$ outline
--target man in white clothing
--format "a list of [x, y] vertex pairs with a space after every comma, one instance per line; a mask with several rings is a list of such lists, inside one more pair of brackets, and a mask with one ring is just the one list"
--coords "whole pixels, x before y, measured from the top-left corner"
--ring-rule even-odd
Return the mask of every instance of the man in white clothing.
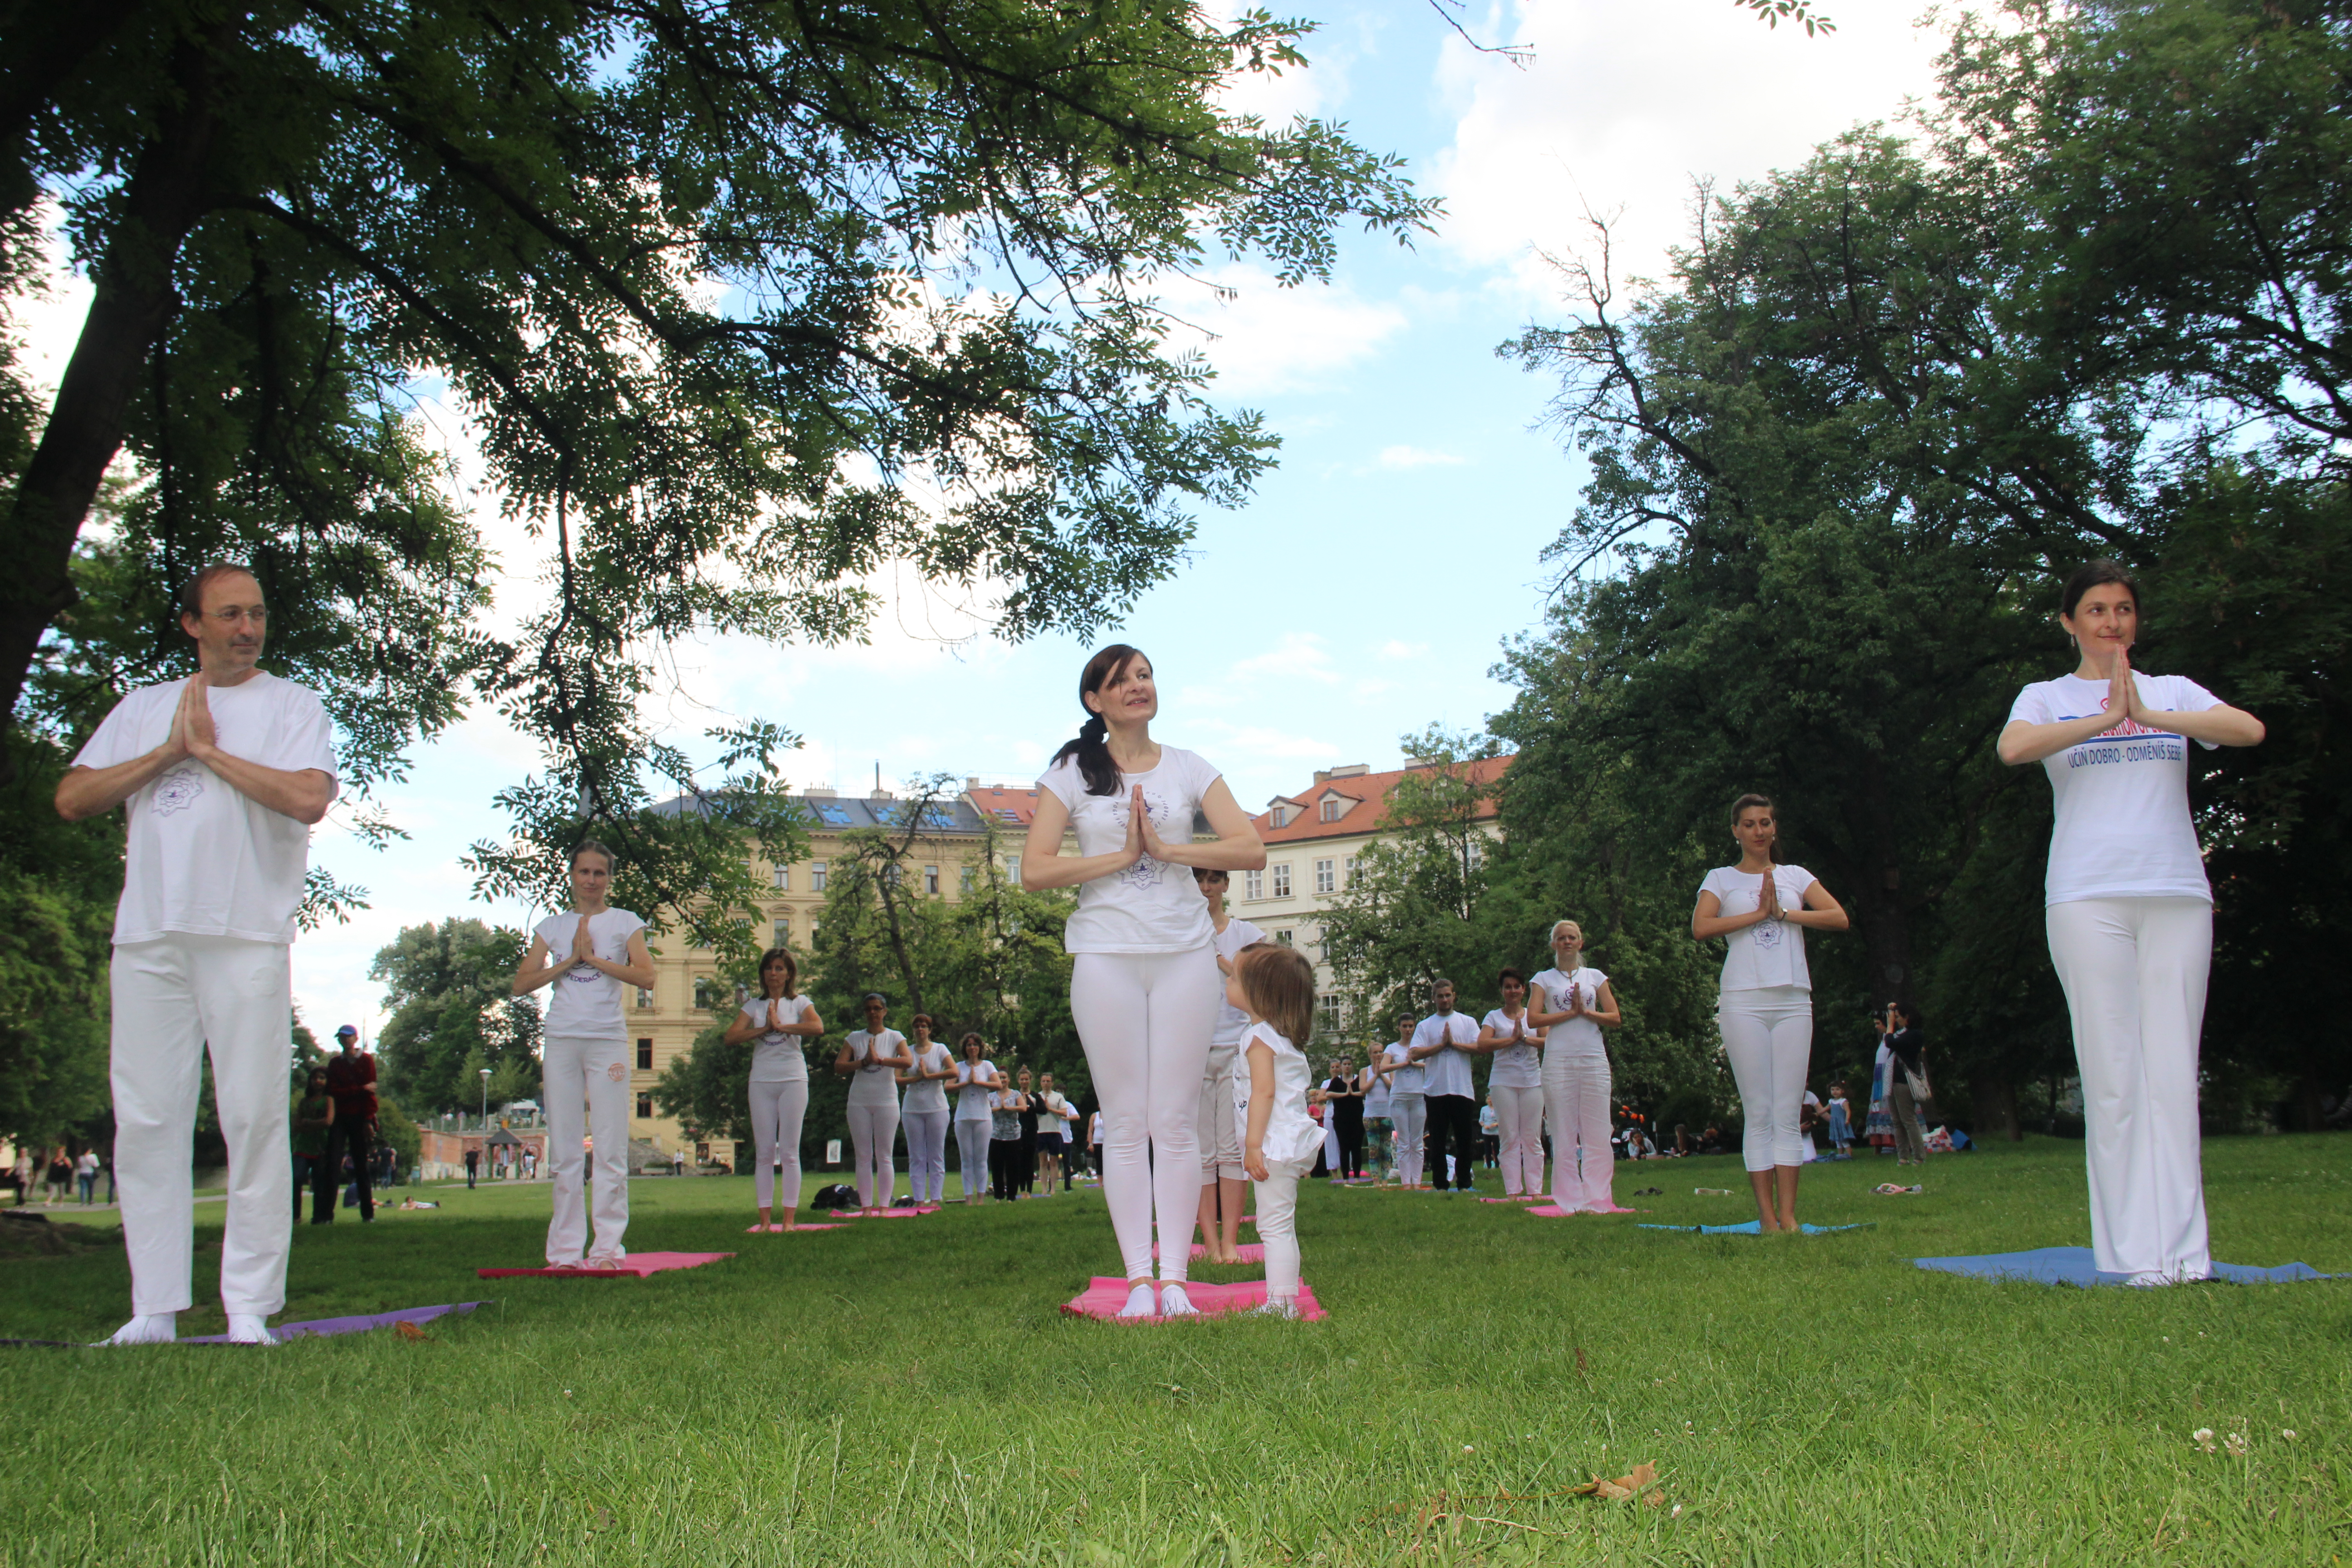
[[268, 616], [257, 580], [243, 566], [214, 563], [196, 574], [181, 594], [181, 627], [197, 644], [198, 673], [129, 693], [105, 719], [58, 786], [56, 805], [69, 821], [127, 808], [126, 878], [113, 936], [110, 1076], [117, 1127], [115, 1159], [132, 1286], [132, 1316], [108, 1343], [163, 1342], [175, 1337], [175, 1313], [193, 1305], [192, 1139], [204, 1054], [209, 1050], [230, 1175], [220, 1279], [232, 1341], [275, 1343], [265, 1320], [282, 1309], [290, 1225], [288, 1071], [291, 1022], [289, 950], [305, 878], [310, 827], [323, 818], [338, 790], [331, 726], [315, 693], [258, 669]]

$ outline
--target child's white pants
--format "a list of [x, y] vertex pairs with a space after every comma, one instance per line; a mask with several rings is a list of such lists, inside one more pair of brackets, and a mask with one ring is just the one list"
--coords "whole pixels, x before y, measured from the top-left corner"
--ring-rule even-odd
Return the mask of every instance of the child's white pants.
[[809, 1094], [809, 1083], [805, 1078], [794, 1080], [768, 1082], [751, 1081], [748, 1089], [755, 1151], [754, 1185], [756, 1207], [772, 1210], [780, 1173], [777, 1168], [781, 1155], [781, 1182], [786, 1208], [798, 1208], [803, 1182], [800, 1146]]
[[1206, 946], [1181, 952], [1143, 954], [1081, 953], [1075, 956], [1070, 1002], [1103, 1116], [1102, 1185], [1129, 1279], [1150, 1279], [1156, 1210], [1162, 1280], [1184, 1281], [1198, 1205], [1201, 1163], [1195, 1124], [1221, 991], [1213, 949]]
[[1422, 1093], [1397, 1092], [1391, 1096], [1391, 1117], [1394, 1124], [1396, 1160], [1401, 1185], [1407, 1187], [1418, 1186], [1423, 1171], [1426, 1124], [1426, 1099]]
[[868, 1105], [851, 1102], [845, 1110], [852, 1137], [856, 1186], [862, 1207], [886, 1206], [894, 1194], [895, 1178], [894, 1152], [900, 1116], [898, 1104], [894, 1100]]
[[1743, 1162], [1751, 1173], [1780, 1166], [1801, 1167], [1806, 1160], [1801, 1128], [1801, 1101], [1810, 1058], [1813, 1026], [1811, 990], [1793, 986], [1773, 986], [1721, 993], [1717, 1019], [1743, 1106]]
[[2068, 1001], [2083, 1088], [2090, 1208], [2095, 1268], [2145, 1284], [2210, 1278], [2211, 1268], [2202, 1192], [2197, 1067], [2211, 951], [2211, 906], [2194, 898], [2126, 898], [2071, 901], [2049, 906], [2044, 916], [2053, 963]]
[[1544, 1093], [1553, 1142], [1552, 1195], [1556, 1205], [1569, 1212], [1613, 1213], [1613, 1152], [1611, 1146], [1612, 1078], [1605, 1053], [1574, 1054], [1564, 1049], [1546, 1053], [1543, 1065]]
[[1544, 1192], [1542, 1133], [1544, 1122], [1544, 1092], [1540, 1087], [1490, 1087], [1490, 1095], [1496, 1112], [1502, 1180], [1507, 1196]]
[[177, 933], [113, 949], [110, 963], [111, 1022], [110, 1076], [116, 1122], [115, 1162], [135, 1316], [176, 1312], [193, 1305], [193, 1141], [204, 1057], [211, 1056], [217, 1115], [230, 1163], [219, 1291], [226, 1312], [268, 1316], [281, 1310], [292, 1221], [287, 1076], [291, 1024], [290, 952], [288, 944]]
[[551, 1186], [551, 1213], [546, 1256], [551, 1266], [580, 1261], [589, 1231], [588, 1201], [583, 1201], [587, 1159], [583, 1144], [583, 1131], [593, 1139], [595, 1170], [593, 1184], [593, 1243], [586, 1255], [599, 1261], [619, 1261], [626, 1256], [622, 1241], [628, 1223], [627, 1164], [629, 1101], [628, 1041], [621, 1037], [583, 1038], [550, 1035], [543, 1045], [544, 1090]]
[[1312, 1160], [1285, 1163], [1268, 1161], [1269, 1180], [1254, 1183], [1257, 1231], [1264, 1251], [1266, 1296], [1268, 1302], [1293, 1302], [1298, 1293], [1301, 1271], [1300, 1252], [1296, 1232], [1295, 1213], [1299, 1181], [1314, 1167]]

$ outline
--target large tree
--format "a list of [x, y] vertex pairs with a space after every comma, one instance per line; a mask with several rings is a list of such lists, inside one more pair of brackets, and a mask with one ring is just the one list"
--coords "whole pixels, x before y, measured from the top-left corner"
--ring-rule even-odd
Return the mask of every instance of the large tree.
[[458, 916], [433, 924], [405, 928], [375, 955], [368, 977], [383, 984], [391, 1015], [377, 1046], [383, 1088], [419, 1114], [475, 1110], [487, 1092], [481, 1071], [489, 1069], [488, 1093], [507, 1100], [538, 1087], [537, 1057], [541, 1030], [538, 1001], [511, 995], [510, 979], [525, 946], [521, 933]]

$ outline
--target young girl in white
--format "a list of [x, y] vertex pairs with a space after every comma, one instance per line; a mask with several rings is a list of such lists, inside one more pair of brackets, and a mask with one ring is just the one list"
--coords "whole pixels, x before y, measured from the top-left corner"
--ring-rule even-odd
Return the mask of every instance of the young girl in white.
[[974, 1206], [983, 1201], [983, 1188], [992, 1174], [991, 1144], [992, 1123], [992, 1098], [1003, 1080], [992, 1062], [984, 1058], [984, 1041], [977, 1032], [967, 1032], [958, 1043], [963, 1058], [955, 1064], [954, 1079], [957, 1089], [954, 1125], [960, 1161], [960, 1180], [964, 1204]]
[[1526, 1008], [1527, 984], [1517, 969], [1506, 967], [1497, 975], [1502, 1005], [1485, 1016], [1475, 1049], [1491, 1055], [1488, 1100], [1496, 1113], [1503, 1184], [1506, 1196], [1539, 1195], [1544, 1192], [1542, 1139], [1544, 1106], [1539, 1054], [1543, 1030], [1532, 1024]]
[[[605, 846], [592, 840], [580, 844], [571, 855], [572, 910], [540, 921], [510, 987], [518, 997], [553, 982], [544, 1023], [543, 1095], [552, 1179], [551, 1215], [546, 1247], [548, 1265], [559, 1268], [616, 1267], [626, 1258], [623, 1241], [628, 1220], [627, 1157], [631, 1070], [622, 1004], [623, 986], [650, 988], [656, 980], [638, 915], [607, 903], [616, 858]], [[583, 1132], [593, 1137], [597, 1169], [593, 1187], [593, 1244], [588, 1247]]]
[[1301, 1269], [1294, 1214], [1299, 1181], [1312, 1169], [1325, 1133], [1307, 1113], [1312, 1068], [1293, 1040], [1312, 1037], [1316, 996], [1313, 965], [1292, 946], [1255, 942], [1238, 954], [1226, 987], [1227, 999], [1249, 1016], [1232, 1078], [1235, 1121], [1243, 1130], [1244, 1167], [1255, 1184], [1257, 1229], [1265, 1249], [1266, 1300], [1260, 1312], [1294, 1319]]
[[945, 1166], [945, 1146], [950, 1120], [945, 1086], [959, 1077], [952, 1054], [930, 1037], [934, 1023], [928, 1014], [917, 1014], [910, 1023], [915, 1034], [908, 1048], [915, 1065], [898, 1076], [904, 1091], [902, 1117], [907, 1137], [912, 1199], [917, 1205], [938, 1205], [942, 1201]]
[[1555, 1205], [1569, 1213], [1613, 1213], [1613, 1152], [1611, 1146], [1612, 1077], [1602, 1029], [1619, 1026], [1622, 1017], [1607, 974], [1582, 963], [1583, 937], [1578, 921], [1561, 919], [1549, 933], [1555, 965], [1534, 976], [1528, 1022], [1545, 1029], [1541, 1070], [1546, 1108], [1553, 1140], [1553, 1195]]
[[[1024, 888], [1079, 887], [1078, 901], [1066, 926], [1066, 948], [1073, 956], [1070, 1005], [1106, 1121], [1103, 1190], [1131, 1289], [1119, 1317], [1148, 1317], [1156, 1308], [1151, 1281], [1155, 1216], [1160, 1261], [1157, 1310], [1173, 1316], [1196, 1312], [1183, 1288], [1201, 1192], [1196, 1114], [1215, 1021], [1218, 990], [1209, 909], [1186, 872], [1192, 868], [1258, 868], [1265, 864], [1265, 847], [1220, 773], [1199, 755], [1155, 742], [1149, 729], [1159, 709], [1153, 668], [1139, 649], [1115, 644], [1092, 657], [1081, 677], [1080, 699], [1088, 719], [1039, 781], [1040, 797], [1019, 864]], [[1060, 854], [1065, 830], [1075, 830], [1079, 854]], [[1195, 823], [1204, 818], [1215, 839], [1196, 842]]]
[[863, 1216], [877, 1216], [888, 1209], [895, 1184], [894, 1152], [900, 1117], [897, 1074], [912, 1069], [914, 1059], [902, 1035], [887, 1026], [887, 1000], [877, 992], [863, 997], [866, 1027], [849, 1032], [833, 1066], [835, 1072], [852, 1077], [846, 1108], [854, 1149], [855, 1180]]
[[[722, 1037], [730, 1045], [756, 1039], [747, 1089], [756, 1156], [754, 1188], [759, 1220], [751, 1229], [755, 1233], [791, 1231], [802, 1186], [800, 1144], [810, 1090], [804, 1041], [824, 1033], [824, 1026], [811, 999], [798, 994], [796, 960], [781, 946], [763, 954], [759, 968], [760, 994], [745, 1002]], [[784, 1198], [781, 1225], [772, 1219], [780, 1162]]]

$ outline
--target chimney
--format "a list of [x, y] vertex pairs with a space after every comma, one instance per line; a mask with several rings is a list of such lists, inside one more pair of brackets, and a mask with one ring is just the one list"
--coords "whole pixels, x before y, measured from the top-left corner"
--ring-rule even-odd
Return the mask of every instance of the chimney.
[[1363, 776], [1370, 772], [1369, 763], [1360, 763], [1355, 764], [1336, 765], [1328, 771], [1329, 776], [1333, 779]]
[[1333, 772], [1329, 769], [1318, 769], [1314, 772], [1313, 780], [1316, 784], [1327, 784], [1333, 777]]
[[966, 777], [965, 785], [967, 792], [976, 793], [981, 787], [980, 779], [975, 774]]
[[810, 786], [803, 792], [806, 797], [828, 799], [836, 798], [837, 791], [830, 786]]

